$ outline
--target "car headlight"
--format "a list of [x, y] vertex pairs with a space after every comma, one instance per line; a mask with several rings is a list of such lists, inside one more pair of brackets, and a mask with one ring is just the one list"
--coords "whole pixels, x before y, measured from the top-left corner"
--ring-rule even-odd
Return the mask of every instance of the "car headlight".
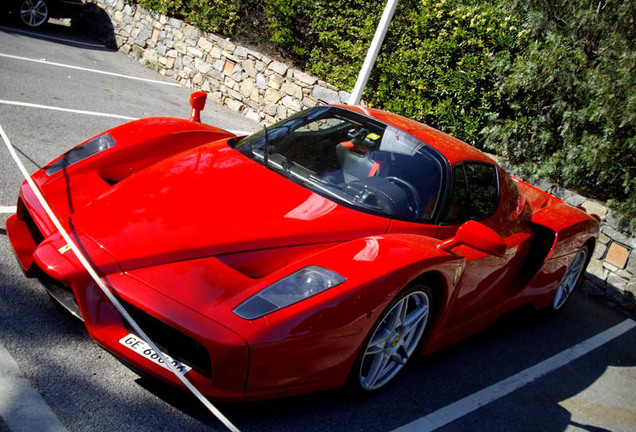
[[233, 310], [235, 314], [242, 318], [250, 320], [255, 319], [313, 296], [319, 293], [343, 283], [346, 279], [342, 276], [330, 270], [316, 266], [308, 266], [276, 282], [243, 302]]
[[71, 165], [109, 148], [115, 145], [115, 141], [109, 134], [103, 134], [88, 141], [83, 145], [74, 148], [65, 153], [62, 157], [45, 169], [45, 173], [50, 176], [51, 175], [66, 168]]

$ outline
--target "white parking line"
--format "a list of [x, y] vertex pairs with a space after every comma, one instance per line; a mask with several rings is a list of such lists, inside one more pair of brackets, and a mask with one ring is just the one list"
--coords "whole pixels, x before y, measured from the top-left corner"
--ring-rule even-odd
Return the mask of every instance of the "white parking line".
[[[138, 120], [138, 118], [120, 115], [116, 114], [104, 113], [89, 111], [72, 109], [52, 106], [22, 102], [5, 100], [0, 100], [0, 104], [42, 109], [66, 112], [80, 114], [103, 117], [115, 118], [127, 120]], [[223, 129], [238, 136], [249, 135], [253, 132], [248, 131], [228, 129]]]
[[4, 346], [0, 344], [0, 390], [0, 416], [12, 432], [46, 431], [51, 432], [66, 432], [67, 430], [39, 394], [31, 385], [30, 380], [23, 378], [18, 365]]
[[18, 106], [43, 109], [81, 114], [88, 115], [104, 117], [115, 118], [127, 120], [135, 120], [138, 118], [115, 114], [103, 113], [91, 111], [80, 110], [50, 106], [23, 102], [4, 100], [0, 100], [0, 104], [2, 104]]
[[0, 204], [0, 214], [11, 214], [16, 213], [17, 209], [17, 207], [15, 206], [1, 206]]
[[80, 45], [95, 48], [103, 48], [106, 47], [102, 44], [96, 44], [78, 41], [72, 39], [68, 39], [56, 37], [40, 33], [32, 32], [24, 30], [2, 26], [0, 26], [0, 30], [2, 30], [14, 33], [24, 34], [41, 38], [57, 41], [65, 42], [77, 45]]
[[620, 336], [636, 326], [636, 322], [631, 319], [627, 319], [621, 323], [562, 352], [540, 363], [484, 389], [401, 427], [393, 430], [392, 432], [428, 432], [444, 426], [514, 391], [575, 360]]
[[53, 62], [48, 61], [44, 59], [35, 59], [24, 57], [1, 53], [0, 52], [0, 57], [10, 58], [13, 59], [38, 63], [55, 66], [78, 70], [82, 71], [95, 73], [118, 77], [127, 79], [136, 80], [158, 84], [179, 87], [181, 84], [170, 82], [143, 78], [120, 74], [116, 73], [70, 65]]

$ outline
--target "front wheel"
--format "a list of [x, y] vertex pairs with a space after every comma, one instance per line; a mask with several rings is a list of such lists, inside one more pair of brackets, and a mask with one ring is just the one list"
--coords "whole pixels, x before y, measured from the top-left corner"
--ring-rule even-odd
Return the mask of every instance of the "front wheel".
[[427, 287], [420, 285], [403, 292], [390, 304], [378, 320], [361, 350], [352, 372], [352, 383], [361, 390], [370, 392], [380, 389], [390, 382], [403, 367], [414, 352], [418, 345], [426, 328], [429, 318], [432, 299], [430, 291]]
[[46, 0], [22, 0], [19, 4], [19, 9], [18, 11], [21, 22], [25, 25], [32, 28], [42, 26], [49, 18], [49, 8]]
[[573, 291], [580, 283], [588, 261], [588, 250], [587, 246], [583, 246], [576, 254], [567, 269], [556, 291], [552, 304], [552, 309], [556, 311], [560, 309], [566, 302]]

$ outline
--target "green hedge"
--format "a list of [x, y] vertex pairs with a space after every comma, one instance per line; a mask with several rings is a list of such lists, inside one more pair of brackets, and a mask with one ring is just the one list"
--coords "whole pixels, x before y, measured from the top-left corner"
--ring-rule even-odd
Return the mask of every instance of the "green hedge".
[[554, 179], [566, 187], [606, 200], [632, 222], [632, 230], [636, 221], [636, 52], [634, 45], [636, 38], [636, 3], [632, 0], [575, 0], [546, 2], [539, 0], [508, 0], [507, 7], [526, 18], [525, 25], [530, 32], [530, 42], [512, 64], [501, 67], [497, 74], [504, 100], [502, 108], [491, 113], [483, 130], [486, 147], [506, 157], [529, 173]]
[[497, 84], [497, 65], [501, 63], [508, 64], [525, 43], [525, 32], [520, 29], [520, 22], [506, 12], [487, 3], [472, 5], [461, 5], [448, 1], [423, 1], [417, 3], [421, 8], [410, 7], [406, 4], [401, 16], [402, 25], [387, 38], [387, 44], [377, 62], [377, 71], [373, 76], [365, 98], [373, 105], [381, 106], [433, 125], [478, 147], [482, 147], [483, 138], [480, 132], [487, 123], [487, 114], [501, 110], [502, 97]]
[[206, 0], [136, 0], [138, 4], [147, 9], [152, 10], [171, 16], [183, 19], [192, 24], [202, 29], [213, 32], [228, 35], [232, 34], [240, 20], [240, 13], [245, 11], [250, 2], [244, 1]]
[[[635, 140], [636, 98], [635, 2], [631, 0], [401, 0], [363, 97], [367, 103], [428, 123], [474, 145], [504, 156], [527, 173], [551, 178], [562, 185], [608, 201], [630, 220], [636, 221], [636, 144]], [[276, 50], [291, 59], [301, 68], [345, 89], [352, 89], [386, 2], [382, 0], [240, 0], [229, 2], [218, 0], [137, 0], [142, 6], [184, 19], [204, 29], [247, 41], [269, 40]]]

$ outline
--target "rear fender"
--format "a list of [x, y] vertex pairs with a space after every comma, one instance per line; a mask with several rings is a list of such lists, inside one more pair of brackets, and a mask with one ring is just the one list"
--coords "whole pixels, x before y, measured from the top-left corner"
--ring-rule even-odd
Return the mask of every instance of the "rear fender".
[[570, 206], [565, 203], [561, 203], [541, 209], [532, 214], [528, 222], [542, 228], [543, 232], [553, 232], [554, 243], [534, 276], [529, 282], [527, 292], [536, 308], [541, 309], [549, 306], [555, 291], [567, 268], [574, 254], [585, 245], [589, 245], [588, 256], [588, 262], [593, 253], [599, 234], [599, 223], [596, 219], [579, 209]]
[[[555, 242], [549, 254], [549, 258], [555, 258], [572, 255], [591, 239], [594, 239], [594, 244], [598, 238], [600, 226], [599, 222], [584, 211], [563, 203], [558, 204], [540, 209], [531, 215], [528, 222], [534, 224], [547, 228], [555, 233]], [[594, 251], [589, 251], [590, 255]]]

